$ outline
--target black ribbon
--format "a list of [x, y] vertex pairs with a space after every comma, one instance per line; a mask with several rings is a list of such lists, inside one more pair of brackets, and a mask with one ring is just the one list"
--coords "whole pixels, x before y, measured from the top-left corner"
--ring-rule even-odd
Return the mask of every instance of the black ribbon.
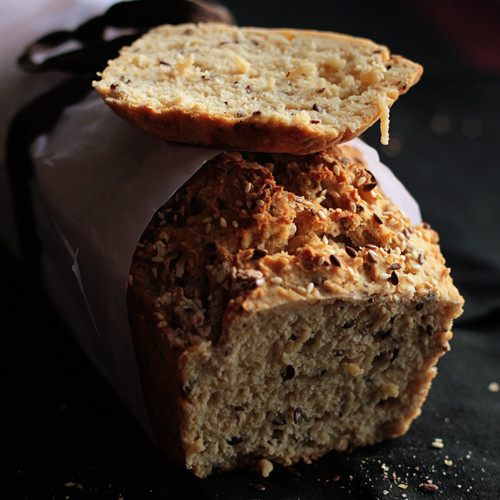
[[[29, 45], [19, 58], [18, 63], [23, 70], [34, 73], [50, 71], [60, 71], [70, 75], [65, 81], [24, 106], [13, 118], [8, 129], [6, 152], [7, 171], [13, 200], [15, 220], [23, 264], [30, 280], [35, 287], [41, 287], [40, 242], [36, 229], [34, 209], [29, 183], [35, 181], [30, 149], [33, 142], [38, 136], [49, 131], [56, 124], [65, 108], [85, 97], [92, 89], [91, 82], [106, 65], [108, 60], [117, 56], [120, 48], [130, 43], [156, 25], [207, 21], [232, 22], [231, 14], [225, 8], [211, 1], [193, 0], [131, 0], [114, 4], [102, 15], [88, 20], [72, 31], [62, 30], [47, 34]], [[63, 46], [68, 42], [76, 42], [78, 48], [52, 56], [36, 63], [36, 57], [48, 50]], [[127, 30], [127, 34], [108, 40], [105, 33], [108, 28]]]

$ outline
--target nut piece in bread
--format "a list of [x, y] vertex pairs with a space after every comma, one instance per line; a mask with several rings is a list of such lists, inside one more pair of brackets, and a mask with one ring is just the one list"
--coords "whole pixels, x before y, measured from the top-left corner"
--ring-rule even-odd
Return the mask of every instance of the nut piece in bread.
[[153, 218], [137, 247], [131, 268], [128, 304], [134, 342], [147, 402], [159, 445], [171, 459], [202, 477], [220, 471], [266, 461], [289, 465], [302, 459], [309, 462], [331, 450], [344, 450], [404, 434], [419, 412], [435, 373], [437, 359], [447, 351], [453, 321], [461, 312], [463, 301], [453, 284], [439, 248], [437, 234], [425, 224], [415, 225], [381, 192], [361, 153], [348, 144], [310, 155], [246, 153], [223, 153], [204, 165]]
[[251, 151], [279, 152], [302, 154], [320, 151], [335, 144], [352, 140], [380, 118], [383, 144], [388, 142], [388, 109], [398, 97], [418, 81], [422, 72], [421, 66], [399, 56], [391, 55], [387, 48], [367, 40], [334, 33], [286, 29], [243, 28], [216, 23], [201, 24], [165, 25], [154, 29], [121, 52], [117, 59], [112, 60], [94, 85], [106, 102], [118, 115], [152, 135], [165, 140]]

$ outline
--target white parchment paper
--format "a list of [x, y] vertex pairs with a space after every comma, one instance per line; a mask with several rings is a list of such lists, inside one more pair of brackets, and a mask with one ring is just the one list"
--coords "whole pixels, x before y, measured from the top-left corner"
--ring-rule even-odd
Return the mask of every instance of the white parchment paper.
[[[218, 154], [220, 150], [167, 143], [150, 137], [119, 119], [104, 104], [98, 94], [94, 93], [85, 100], [67, 109], [54, 130], [36, 141], [32, 151], [38, 182], [34, 192], [41, 211], [47, 210], [51, 228], [44, 224], [46, 250], [44, 259], [49, 290], [53, 301], [76, 335], [79, 342], [133, 412], [147, 431], [149, 426], [133, 351], [126, 306], [126, 291], [130, 262], [138, 240], [155, 212], [208, 160]], [[357, 139], [351, 143], [362, 151], [370, 169], [387, 195], [417, 224], [421, 219], [418, 205], [389, 169], [380, 163], [375, 150]], [[54, 238], [58, 239], [58, 251], [54, 250]]]

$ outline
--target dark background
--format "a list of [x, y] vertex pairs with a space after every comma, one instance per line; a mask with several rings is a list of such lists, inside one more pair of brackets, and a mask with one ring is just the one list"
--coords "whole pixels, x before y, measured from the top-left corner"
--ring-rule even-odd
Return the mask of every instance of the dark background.
[[[439, 362], [439, 372], [422, 413], [404, 437], [346, 454], [331, 453], [309, 466], [300, 463], [291, 471], [278, 467], [267, 480], [247, 470], [228, 473], [201, 480], [172, 467], [160, 456], [125, 409], [81, 351], [42, 294], [34, 293], [29, 279], [22, 278], [23, 265], [13, 259], [5, 248], [0, 248], [2, 334], [0, 392], [2, 402], [0, 499], [139, 499], [202, 498], [225, 499], [422, 498], [428, 495], [443, 499], [500, 499], [500, 392], [489, 390], [489, 384], [500, 381], [500, 196], [500, 45], [500, 3], [496, 1], [367, 1], [349, 2], [309, 0], [305, 2], [270, 0], [258, 2], [228, 0], [223, 2], [232, 11], [238, 24], [323, 29], [367, 37], [425, 66], [422, 80], [396, 103], [391, 112], [391, 145], [380, 146], [377, 124], [363, 138], [379, 150], [382, 160], [391, 167], [421, 204], [423, 216], [440, 234], [442, 248], [456, 284], [466, 299], [465, 313], [456, 323], [451, 351]], [[418, 486], [432, 479], [440, 490], [429, 494]], [[443, 439], [443, 449], [431, 446], [435, 438]], [[265, 490], [256, 489], [254, 482], [265, 486]]]

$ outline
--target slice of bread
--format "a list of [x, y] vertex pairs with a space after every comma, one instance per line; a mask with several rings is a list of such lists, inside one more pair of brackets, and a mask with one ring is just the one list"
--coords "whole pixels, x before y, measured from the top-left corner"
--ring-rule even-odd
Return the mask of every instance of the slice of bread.
[[333, 33], [284, 29], [243, 28], [217, 23], [158, 26], [121, 52], [120, 56], [111, 62], [94, 85], [109, 106], [120, 116], [152, 135], [165, 140], [251, 151], [281, 152], [302, 154], [320, 151], [332, 145], [354, 139], [381, 117], [382, 143], [388, 142], [388, 110], [396, 99], [418, 81], [422, 72], [421, 66], [399, 56], [391, 55], [387, 48], [367, 40]]
[[429, 389], [438, 358], [447, 351], [453, 319], [460, 315], [463, 301], [452, 282], [439, 248], [437, 234], [425, 224], [414, 225], [380, 190], [365, 157], [351, 145], [340, 145], [321, 153], [302, 155], [224, 152], [204, 165], [157, 213], [141, 239], [132, 261], [128, 303], [133, 337], [147, 403], [159, 446], [170, 458], [200, 476], [268, 460], [287, 465], [302, 459], [308, 461], [334, 449], [343, 450], [403, 434], [417, 415]]

